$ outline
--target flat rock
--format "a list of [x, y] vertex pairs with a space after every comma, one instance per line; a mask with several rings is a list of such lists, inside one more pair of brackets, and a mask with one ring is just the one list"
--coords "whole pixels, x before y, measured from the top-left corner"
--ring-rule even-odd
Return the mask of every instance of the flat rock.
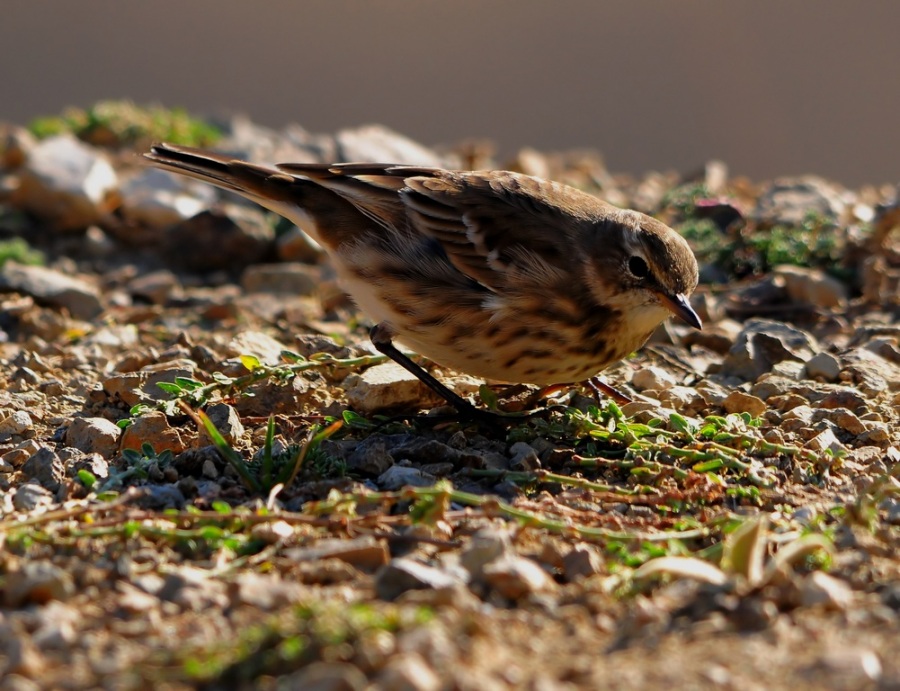
[[766, 403], [761, 399], [756, 396], [739, 391], [734, 391], [727, 396], [723, 402], [723, 407], [726, 413], [737, 413], [746, 412], [756, 418], [764, 414], [767, 409]]
[[850, 349], [841, 354], [844, 365], [841, 376], [842, 380], [857, 387], [866, 395], [872, 398], [885, 391], [886, 387], [893, 391], [900, 389], [900, 365], [867, 347]]
[[287, 349], [284, 344], [264, 332], [256, 331], [241, 331], [229, 343], [226, 349], [227, 355], [234, 357], [249, 355], [256, 357], [262, 363], [268, 365], [278, 365], [281, 361], [281, 352]]
[[811, 424], [813, 419], [813, 411], [811, 407], [807, 405], [797, 405], [786, 412], [783, 417], [783, 420], [797, 420], [801, 422], [805, 425]]
[[208, 571], [190, 566], [177, 566], [165, 574], [163, 585], [158, 594], [161, 599], [170, 601], [180, 606], [183, 610], [200, 612], [210, 608], [223, 609], [228, 603], [225, 584], [211, 577]]
[[119, 399], [130, 407], [140, 403], [168, 400], [171, 396], [157, 385], [161, 383], [174, 383], [177, 378], [193, 378], [195, 373], [195, 365], [192, 361], [179, 359], [147, 366], [136, 372], [131, 372], [110, 376], [103, 380], [102, 387], [108, 396]]
[[459, 577], [440, 569], [426, 565], [409, 558], [401, 557], [392, 560], [376, 573], [374, 584], [376, 594], [380, 599], [391, 601], [410, 590], [438, 589], [455, 589], [463, 583]]
[[579, 578], [586, 578], [601, 573], [604, 568], [604, 560], [598, 549], [594, 546], [585, 543], [579, 543], [563, 556], [562, 563], [563, 571], [567, 581], [572, 582]]
[[819, 605], [831, 609], [843, 611], [848, 609], [853, 601], [853, 591], [846, 582], [820, 571], [812, 571], [803, 581], [801, 592], [801, 599], [803, 606], [812, 606]]
[[371, 414], [393, 409], [405, 409], [420, 406], [435, 397], [416, 377], [394, 362], [387, 362], [368, 368], [360, 374], [350, 375], [345, 382], [347, 400], [354, 409], [364, 415]]
[[847, 303], [848, 296], [847, 289], [844, 284], [820, 270], [792, 265], [780, 265], [773, 269], [774, 276], [784, 280], [786, 289], [791, 302], [808, 305], [823, 309], [836, 308]]
[[640, 369], [635, 372], [632, 378], [632, 385], [639, 391], [654, 390], [658, 391], [670, 388], [676, 384], [674, 377], [667, 371], [660, 367], [654, 366], [649, 366]]
[[293, 548], [284, 551], [287, 557], [295, 561], [318, 561], [326, 559], [337, 559], [366, 571], [370, 571], [382, 566], [388, 562], [389, 556], [387, 549], [384, 543], [371, 536], [363, 536], [349, 539], [330, 538], [322, 539], [309, 546]]
[[213, 204], [216, 198], [215, 190], [211, 185], [204, 184], [181, 175], [175, 175], [156, 168], [145, 167], [123, 180], [119, 188], [121, 199], [121, 212], [125, 218], [135, 223], [156, 228], [164, 228], [196, 215]]
[[47, 267], [18, 264], [13, 261], [7, 261], [0, 270], [0, 291], [16, 291], [32, 296], [38, 302], [55, 307], [64, 308], [76, 319], [89, 320], [100, 314], [103, 308], [98, 289], [87, 282]]
[[337, 149], [337, 161], [388, 161], [402, 164], [435, 167], [447, 167], [447, 161], [428, 148], [401, 134], [382, 125], [373, 124], [341, 130], [334, 136]]
[[533, 593], [555, 589], [556, 584], [545, 570], [536, 562], [530, 559], [513, 554], [509, 554], [490, 562], [483, 569], [482, 578], [486, 584], [501, 596], [511, 600], [517, 600]]
[[56, 492], [65, 478], [65, 469], [62, 461], [53, 449], [46, 447], [41, 447], [38, 451], [25, 461], [22, 467], [23, 475], [28, 479], [36, 482], [51, 492]]
[[346, 662], [314, 662], [295, 672], [279, 676], [279, 687], [286, 689], [302, 689], [306, 691], [365, 691], [371, 688], [365, 675], [356, 665]]
[[182, 439], [179, 430], [171, 427], [165, 414], [154, 410], [143, 414], [136, 418], [132, 424], [125, 428], [120, 444], [122, 449], [129, 449], [140, 450], [145, 443], [149, 444], [157, 454], [165, 450], [169, 450], [176, 454], [185, 450], [186, 444]]
[[445, 686], [440, 677], [428, 664], [422, 656], [414, 652], [404, 652], [391, 657], [378, 676], [379, 688], [401, 691], [438, 691]]
[[111, 458], [119, 449], [119, 440], [122, 430], [114, 423], [104, 418], [83, 418], [79, 417], [73, 419], [66, 431], [66, 444], [87, 453], [96, 453], [105, 458]]
[[486, 566], [495, 560], [512, 553], [512, 543], [509, 531], [498, 527], [492, 526], [478, 529], [472, 536], [468, 544], [460, 556], [460, 563], [470, 574], [474, 580], [481, 579]]
[[15, 493], [12, 498], [12, 503], [14, 508], [19, 511], [26, 512], [31, 511], [39, 507], [51, 505], [55, 501], [53, 492], [33, 482], [26, 482], [21, 484], [16, 488]]
[[393, 449], [397, 446], [396, 435], [388, 436], [375, 434], [363, 440], [353, 448], [347, 456], [346, 461], [348, 470], [355, 472], [362, 472], [372, 475], [380, 475], [394, 465], [396, 461], [392, 453]]
[[234, 598], [238, 603], [248, 605], [263, 611], [272, 611], [289, 605], [298, 601], [306, 592], [305, 588], [299, 583], [283, 580], [277, 573], [263, 574], [252, 572], [243, 572], [236, 577], [234, 583], [235, 589]]
[[732, 319], [725, 318], [708, 324], [704, 323], [702, 330], [691, 330], [682, 338], [685, 346], [699, 345], [719, 354], [726, 354], [734, 344], [739, 336], [743, 325]]
[[20, 173], [20, 185], [14, 196], [14, 201], [18, 206], [51, 223], [60, 230], [82, 229], [98, 222], [111, 210], [111, 198], [118, 185], [118, 176], [104, 153], [67, 133], [48, 138], [37, 144], [31, 152]]
[[[417, 465], [450, 464], [453, 468], [470, 467], [481, 467], [483, 463], [483, 456], [470, 450], [460, 450], [437, 440], [418, 437], [407, 437], [406, 441], [391, 449], [391, 455], [398, 461], [408, 460]], [[528, 450], [523, 447], [516, 448], [526, 454]], [[515, 453], [511, 447], [511, 453]]]
[[736, 343], [730, 350], [722, 365], [722, 373], [731, 376], [736, 376], [747, 381], [754, 381], [764, 374], [771, 371], [774, 364], [787, 360], [805, 362], [812, 358], [820, 349], [814, 338], [808, 333], [780, 322], [760, 319], [755, 319], [747, 322]]
[[707, 406], [705, 398], [693, 387], [683, 386], [672, 386], [659, 392], [659, 399], [660, 403], [676, 410], [683, 415], [694, 415], [705, 410]]
[[27, 411], [21, 410], [17, 410], [0, 420], [0, 438], [11, 436], [20, 436], [25, 435], [33, 429], [34, 423], [31, 416]]
[[406, 466], [395, 464], [389, 468], [378, 477], [376, 481], [377, 485], [381, 488], [388, 491], [392, 491], [400, 489], [406, 486], [421, 487], [433, 485], [436, 481], [436, 477], [416, 467]]
[[839, 441], [834, 433], [831, 429], [826, 429], [805, 443], [806, 448], [818, 452], [831, 451], [833, 452], [846, 451], [846, 447]]
[[177, 275], [166, 269], [140, 274], [128, 283], [127, 290], [135, 298], [157, 305], [165, 305], [172, 297], [181, 294], [181, 285]]

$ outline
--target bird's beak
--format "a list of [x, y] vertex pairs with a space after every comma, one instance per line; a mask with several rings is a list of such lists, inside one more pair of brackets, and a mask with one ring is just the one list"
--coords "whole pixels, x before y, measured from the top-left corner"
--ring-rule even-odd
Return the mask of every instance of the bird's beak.
[[679, 317], [688, 324], [697, 329], [702, 329], [702, 321], [690, 304], [688, 297], [682, 294], [673, 295], [668, 295], [664, 293], [660, 293], [659, 298], [663, 305], [675, 315]]

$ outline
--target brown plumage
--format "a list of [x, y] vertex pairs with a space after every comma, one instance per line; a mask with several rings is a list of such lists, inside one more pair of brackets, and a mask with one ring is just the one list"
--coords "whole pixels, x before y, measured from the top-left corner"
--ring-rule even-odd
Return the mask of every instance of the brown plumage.
[[687, 243], [668, 226], [644, 214], [614, 207], [574, 188], [517, 173], [498, 171], [459, 172], [432, 168], [378, 164], [281, 164], [268, 168], [203, 151], [165, 144], [154, 146], [146, 158], [155, 165], [230, 189], [284, 216], [312, 235], [329, 253], [345, 289], [378, 326], [372, 334], [376, 346], [389, 344], [393, 336], [424, 356], [455, 370], [490, 379], [543, 385], [583, 381], [640, 347], [666, 316], [673, 313], [700, 329], [700, 320], [687, 302], [698, 281], [697, 263]]

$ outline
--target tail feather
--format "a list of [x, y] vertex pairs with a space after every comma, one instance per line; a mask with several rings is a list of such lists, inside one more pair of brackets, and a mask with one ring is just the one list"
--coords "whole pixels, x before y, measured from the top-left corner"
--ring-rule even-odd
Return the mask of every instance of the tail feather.
[[319, 243], [332, 248], [353, 240], [355, 229], [359, 227], [361, 215], [372, 216], [368, 209], [356, 206], [337, 190], [323, 183], [323, 179], [331, 177], [330, 166], [312, 164], [298, 174], [234, 159], [226, 155], [165, 143], [153, 145], [143, 156], [154, 166], [190, 177], [236, 193], [266, 208], [287, 218], [308, 233]]
[[[296, 178], [272, 168], [233, 159], [223, 155], [186, 147], [167, 144], [153, 144], [150, 152], [142, 155], [148, 160], [158, 167], [172, 171], [212, 184], [239, 194], [277, 212], [282, 214], [281, 203], [290, 198]], [[273, 201], [279, 208], [272, 208]]]

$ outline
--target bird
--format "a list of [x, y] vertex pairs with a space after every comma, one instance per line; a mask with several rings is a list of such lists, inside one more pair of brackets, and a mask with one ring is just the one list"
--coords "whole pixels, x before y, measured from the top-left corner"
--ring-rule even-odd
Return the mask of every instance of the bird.
[[480, 410], [416, 363], [394, 344], [395, 339], [425, 358], [456, 371], [489, 380], [543, 386], [589, 382], [597, 390], [596, 374], [640, 348], [664, 319], [673, 314], [698, 330], [703, 324], [688, 300], [698, 283], [698, 265], [690, 246], [675, 230], [647, 214], [614, 206], [588, 193], [554, 181], [508, 171], [464, 171], [408, 165], [375, 163], [286, 163], [262, 165], [191, 147], [163, 143], [153, 145], [144, 156], [150, 164], [236, 193], [290, 220], [317, 241], [329, 256], [343, 288], [374, 324], [369, 335], [375, 348], [408, 370], [463, 414], [477, 418]]

